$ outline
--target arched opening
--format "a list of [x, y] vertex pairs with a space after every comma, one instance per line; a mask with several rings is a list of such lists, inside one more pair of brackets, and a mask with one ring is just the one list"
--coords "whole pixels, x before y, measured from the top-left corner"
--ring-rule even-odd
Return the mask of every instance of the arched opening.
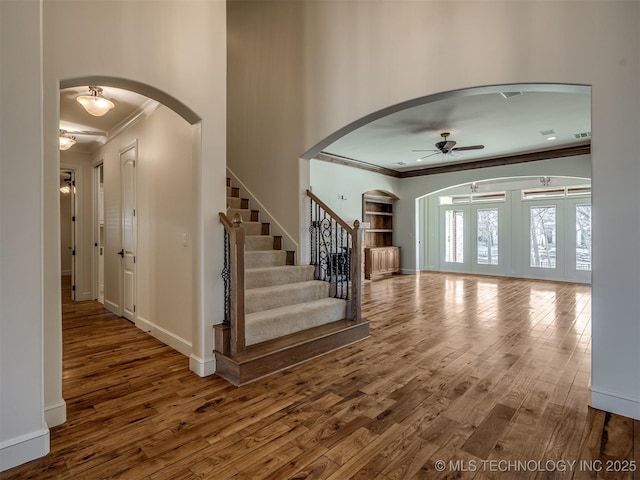
[[416, 200], [418, 240], [416, 244], [418, 262], [420, 271], [436, 271], [591, 283], [591, 178], [541, 175], [488, 179], [450, 186], [420, 197]]
[[[81, 207], [75, 219], [78, 235], [75, 251], [78, 272], [75, 292], [78, 300], [101, 300], [107, 309], [132, 321], [136, 326], [190, 358], [193, 344], [204, 334], [194, 327], [193, 305], [198, 303], [199, 288], [192, 288], [194, 264], [200, 261], [201, 252], [193, 247], [196, 243], [195, 211], [201, 202], [200, 191], [194, 184], [201, 168], [200, 148], [193, 148], [200, 143], [200, 118], [193, 110], [170, 95], [151, 86], [130, 80], [111, 77], [83, 77], [60, 81], [60, 121], [63, 125], [67, 103], [80, 111], [73, 121], [67, 121], [68, 135], [78, 137], [77, 145], [59, 153], [59, 162], [64, 168], [76, 167], [83, 193], [78, 200]], [[103, 87], [105, 96], [114, 100], [117, 120], [101, 124], [83, 110], [74, 98], [91, 85]], [[127, 242], [135, 247], [130, 262], [134, 269], [128, 286], [125, 250]], [[47, 411], [53, 425], [65, 414]], [[126, 165], [130, 166], [133, 174], [125, 173]], [[84, 114], [86, 122], [75, 120]]]

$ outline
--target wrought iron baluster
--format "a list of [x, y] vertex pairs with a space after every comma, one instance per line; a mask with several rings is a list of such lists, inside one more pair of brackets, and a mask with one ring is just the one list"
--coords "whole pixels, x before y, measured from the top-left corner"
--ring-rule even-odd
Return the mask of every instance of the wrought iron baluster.
[[224, 317], [223, 324], [230, 326], [231, 322], [230, 314], [231, 292], [231, 286], [230, 243], [229, 235], [225, 227], [224, 232], [224, 266], [221, 275], [223, 279], [224, 287]]

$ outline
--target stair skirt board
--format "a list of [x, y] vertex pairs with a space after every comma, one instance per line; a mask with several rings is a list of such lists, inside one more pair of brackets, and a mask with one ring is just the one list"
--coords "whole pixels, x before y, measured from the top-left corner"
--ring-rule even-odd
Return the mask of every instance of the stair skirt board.
[[347, 319], [334, 322], [249, 347], [244, 355], [236, 357], [230, 357], [214, 351], [216, 362], [216, 374], [236, 386], [241, 386], [261, 379], [268, 376], [355, 343], [369, 337], [369, 321], [364, 321], [357, 323]]

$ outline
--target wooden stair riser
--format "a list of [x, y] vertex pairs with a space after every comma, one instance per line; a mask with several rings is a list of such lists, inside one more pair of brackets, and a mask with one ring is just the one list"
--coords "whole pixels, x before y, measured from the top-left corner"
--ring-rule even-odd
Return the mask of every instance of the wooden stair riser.
[[329, 294], [329, 286], [328, 282], [316, 281], [304, 282], [266, 287], [246, 290], [245, 295], [245, 312], [248, 314], [293, 305], [301, 304], [327, 298]]
[[237, 187], [229, 187], [229, 185], [226, 189], [226, 197], [239, 197], [240, 195], [240, 189]]

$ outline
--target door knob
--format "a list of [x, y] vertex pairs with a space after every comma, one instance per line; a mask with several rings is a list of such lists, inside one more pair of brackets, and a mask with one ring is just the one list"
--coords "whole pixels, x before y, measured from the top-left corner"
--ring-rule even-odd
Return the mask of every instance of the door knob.
[[119, 254], [123, 259], [124, 255], [124, 249], [122, 249], [118, 252], [118, 256]]

